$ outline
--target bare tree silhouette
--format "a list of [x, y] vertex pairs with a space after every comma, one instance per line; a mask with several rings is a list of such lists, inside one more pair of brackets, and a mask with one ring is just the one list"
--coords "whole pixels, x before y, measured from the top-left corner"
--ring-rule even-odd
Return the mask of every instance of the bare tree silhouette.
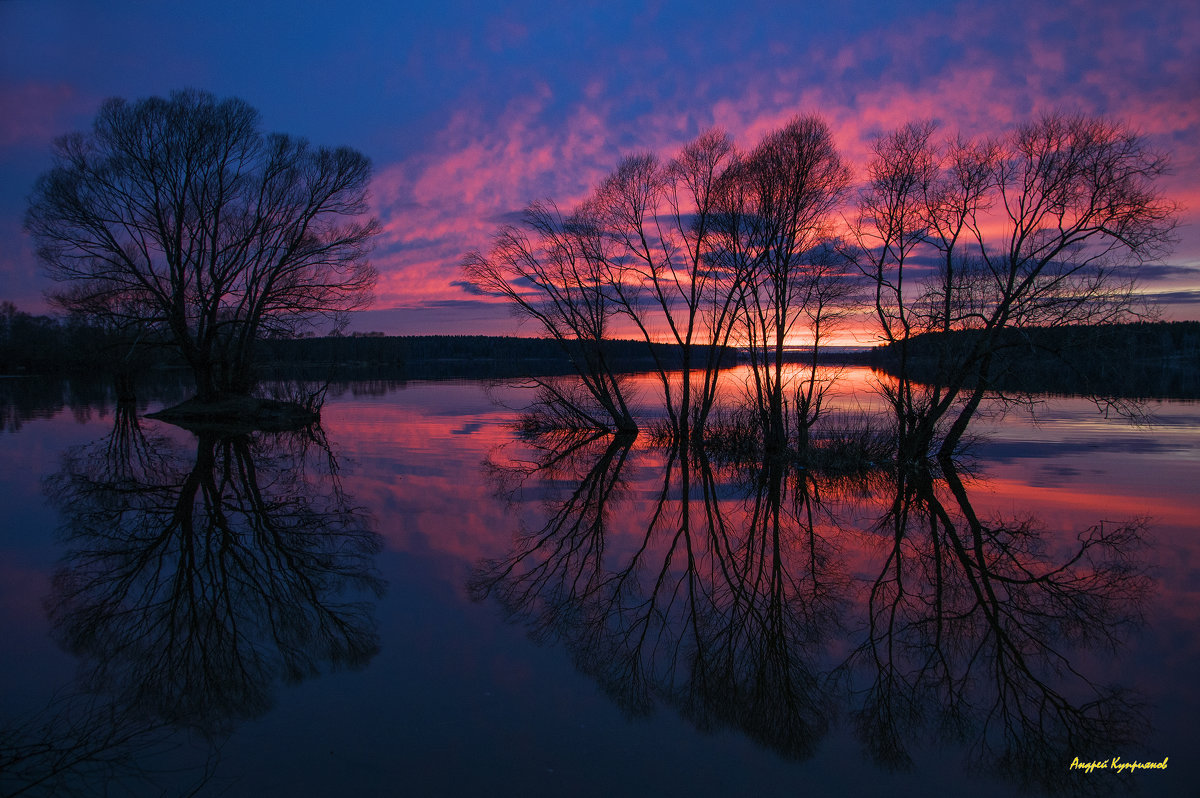
[[718, 372], [726, 359], [737, 316], [737, 274], [709, 263], [708, 254], [714, 245], [721, 183], [734, 158], [734, 146], [725, 134], [712, 129], [686, 145], [674, 159], [664, 164], [651, 154], [628, 157], [597, 189], [594, 200], [604, 230], [613, 244], [614, 297], [648, 342], [663, 339], [679, 347], [678, 385], [660, 361], [658, 368], [673, 432], [678, 437], [700, 436], [716, 398]]
[[101, 107], [90, 132], [64, 136], [55, 143], [53, 168], [38, 179], [30, 199], [25, 222], [49, 275], [65, 286], [52, 297], [62, 307], [121, 327], [157, 332], [173, 342], [192, 369], [199, 398], [207, 401], [225, 394], [246, 394], [253, 385], [254, 346], [258, 337], [291, 335], [321, 316], [339, 322], [347, 312], [368, 303], [376, 275], [365, 259], [378, 223], [354, 221], [365, 209], [370, 170], [368, 159], [349, 149], [314, 148], [302, 139], [260, 132], [258, 113], [239, 99], [222, 100], [199, 91], [180, 91], [165, 99], [109, 100]]
[[[901, 460], [927, 456], [940, 432], [942, 453], [952, 453], [989, 388], [998, 350], [1015, 342], [1004, 332], [1027, 327], [1110, 323], [1136, 318], [1135, 266], [1165, 254], [1172, 241], [1175, 206], [1163, 198], [1155, 182], [1166, 170], [1166, 161], [1126, 126], [1096, 118], [1051, 114], [1019, 127], [1001, 141], [936, 143], [932, 124], [910, 124], [879, 139], [850, 232], [855, 247], [847, 251], [874, 287], [874, 308], [880, 335], [897, 360], [897, 384], [884, 386], [900, 424]], [[910, 341], [922, 333], [973, 330], [973, 336], [944, 336], [930, 385], [917, 386], [913, 378]]]
[[[576, 368], [591, 401], [564, 394], [555, 381], [538, 380], [549, 404], [569, 411], [573, 422], [600, 428], [611, 427], [622, 433], [638, 431], [619, 378], [605, 355], [603, 340], [619, 307], [613, 299], [610, 248], [591, 206], [585, 204], [565, 219], [552, 204], [534, 203], [526, 209], [522, 226], [509, 225], [498, 231], [490, 253], [470, 252], [463, 261], [464, 276], [479, 289], [507, 298], [516, 312], [536, 321], [562, 348]], [[596, 405], [600, 412], [593, 412], [590, 405]]]
[[[795, 398], [801, 448], [807, 441], [807, 432], [820, 415], [825, 384], [817, 378], [817, 351], [853, 293], [844, 260], [824, 244], [833, 237], [833, 215], [850, 181], [850, 170], [837, 152], [827, 125], [818, 116], [798, 117], [768, 136], [723, 175], [716, 228], [719, 234], [709, 259], [716, 265], [738, 273], [739, 311], [753, 375], [753, 401], [761, 422], [765, 446], [770, 452], [785, 449], [789, 442], [789, 425], [784, 409], [787, 399]], [[785, 373], [785, 347], [802, 332], [813, 339], [807, 378], [799, 381]]]
[[[688, 144], [668, 163], [648, 154], [627, 157], [570, 216], [563, 218], [552, 205], [535, 204], [527, 208], [524, 227], [502, 227], [488, 256], [473, 251], [464, 259], [464, 276], [481, 289], [507, 298], [518, 312], [535, 320], [572, 355], [587, 390], [608, 421], [583, 414], [594, 425], [629, 432], [637, 430], [619, 382], [604, 359], [601, 341], [618, 314], [644, 337], [662, 387], [672, 435], [686, 437], [699, 433], [715, 402], [718, 370], [729, 363], [728, 349], [737, 313], [736, 273], [711, 263], [720, 184], [735, 155], [733, 145], [724, 134], [711, 130]], [[672, 345], [667, 355], [662, 343]]]

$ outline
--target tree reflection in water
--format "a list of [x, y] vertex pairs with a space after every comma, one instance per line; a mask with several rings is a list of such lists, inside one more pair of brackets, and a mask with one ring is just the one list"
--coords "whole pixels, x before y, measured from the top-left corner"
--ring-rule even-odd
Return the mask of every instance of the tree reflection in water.
[[[832, 477], [769, 461], [752, 466], [715, 468], [698, 448], [634, 449], [632, 439], [595, 436], [559, 447], [543, 446], [535, 463], [490, 465], [499, 493], [512, 502], [541, 495], [545, 510], [504, 559], [480, 562], [469, 586], [475, 600], [494, 597], [509, 616], [526, 624], [535, 639], [564, 643], [578, 664], [629, 714], [650, 713], [656, 701], [673, 707], [703, 731], [731, 726], [789, 758], [810, 758], [837, 714], [845, 712], [869, 756], [886, 769], [911, 765], [910, 745], [967, 743], [970, 764], [1052, 792], [1083, 787], [1063, 763], [1135, 743], [1145, 721], [1131, 695], [1096, 683], [1079, 664], [1093, 650], [1115, 647], [1138, 621], [1150, 584], [1138, 555], [1144, 523], [1098, 524], [1064, 541], [1033, 518], [981, 519], [971, 505], [966, 481], [950, 461], [924, 468]], [[848, 546], [870, 548], [870, 572], [851, 579]], [[652, 494], [640, 473], [650, 464], [662, 470]]]
[[1113, 650], [1140, 621], [1151, 583], [1139, 558], [1146, 522], [1100, 523], [1070, 537], [1047, 531], [1035, 516], [983, 519], [973, 509], [965, 482], [952, 462], [942, 459], [939, 475], [924, 469], [898, 474], [892, 501], [872, 530], [887, 542], [866, 599], [866, 630], [850, 661], [865, 676], [871, 685], [855, 695], [853, 715], [857, 732], [873, 756], [885, 765], [903, 767], [911, 763], [907, 743], [924, 727], [970, 742], [971, 763], [1048, 792], [1069, 792], [1084, 785], [1064, 764], [1138, 743], [1146, 722], [1133, 695], [1122, 689], [1100, 685], [1074, 663], [1090, 650]]
[[200, 762], [190, 755], [188, 735], [166, 723], [148, 719], [134, 709], [119, 705], [109, 697], [83, 692], [63, 692], [38, 711], [0, 728], [0, 795], [10, 798], [18, 796], [173, 795], [195, 795], [209, 782], [219, 759], [219, 746], [210, 746]]
[[[547, 520], [536, 530], [522, 535], [508, 558], [482, 563], [471, 580], [470, 591], [478, 601], [492, 594], [511, 616], [525, 620], [535, 638], [560, 640], [570, 649], [579, 668], [590, 675], [631, 715], [649, 713], [657, 699], [673, 706], [702, 729], [734, 727], [791, 758], [806, 759], [828, 729], [830, 712], [815, 665], [820, 647], [837, 624], [846, 583], [835, 565], [831, 545], [812, 521], [817, 509], [806, 480], [789, 480], [781, 467], [754, 474], [736, 515], [746, 523], [734, 523], [711, 465], [700, 449], [675, 446], [654, 464], [661, 470], [654, 497], [644, 509], [627, 492], [621, 473], [634, 453], [632, 438], [572, 442], [570, 454], [548, 450], [534, 467], [493, 468], [499, 485], [511, 500], [551, 473], [554, 483], [568, 484], [561, 468], [569, 461], [577, 473], [567, 497], [547, 504]], [[637, 512], [640, 519], [633, 539], [609, 555], [610, 519], [616, 506]]]
[[364, 666], [379, 649], [372, 600], [384, 589], [372, 563], [381, 544], [366, 515], [341, 489], [336, 460], [319, 429], [267, 435], [197, 432], [194, 455], [166, 436], [146, 435], [131, 412], [120, 412], [108, 440], [68, 452], [62, 470], [47, 481], [47, 493], [62, 513], [67, 552], [47, 606], [59, 642], [84, 660], [85, 686], [148, 718], [216, 736], [270, 708], [275, 680], [295, 682], [329, 668]]

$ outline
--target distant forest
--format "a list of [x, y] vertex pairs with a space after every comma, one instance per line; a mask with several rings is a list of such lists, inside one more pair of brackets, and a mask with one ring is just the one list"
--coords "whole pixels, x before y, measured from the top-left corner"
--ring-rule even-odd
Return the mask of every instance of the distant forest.
[[[1078, 327], [1009, 329], [997, 354], [1003, 367], [991, 387], [997, 390], [1200, 399], [1200, 321]], [[373, 333], [344, 336], [259, 341], [259, 362], [264, 364], [263, 377], [301, 375], [316, 379], [356, 378], [369, 374], [401, 379], [522, 377], [576, 373], [561, 346], [552, 339], [490, 336], [389, 336]], [[172, 350], [144, 340], [133, 346], [125, 337], [74, 319], [24, 313], [8, 302], [0, 302], [0, 374], [104, 374], [181, 366]], [[924, 368], [933, 375], [939, 351], [965, 348], [976, 331], [918, 335], [907, 343], [918, 377]], [[643, 341], [616, 340], [606, 342], [604, 354], [619, 372], [636, 372], [654, 369], [654, 360]], [[898, 356], [895, 344], [860, 353], [828, 353], [821, 358], [827, 362], [864, 363], [886, 372], [893, 369]], [[666, 365], [678, 364], [679, 348], [662, 343], [656, 352]], [[724, 359], [728, 365], [736, 365], [739, 353], [731, 348]]]
[[[312, 369], [352, 369], [368, 367], [398, 369], [410, 378], [465, 377], [487, 378], [561, 375], [577, 373], [562, 345], [553, 339], [471, 335], [396, 336], [368, 335], [259, 341], [261, 362]], [[604, 342], [603, 355], [617, 372], [642, 372], [655, 368], [655, 359], [644, 341], [612, 340]], [[679, 347], [661, 343], [655, 347], [657, 357], [671, 368], [678, 365]], [[726, 355], [728, 365], [736, 365], [737, 352], [731, 348]]]
[[[338, 336], [259, 340], [257, 358], [264, 376], [293, 375], [298, 369], [321, 378], [348, 377], [383, 371], [397, 378], [494, 377], [546, 376], [577, 373], [562, 346], [552, 339], [469, 335], [397, 336], [369, 333]], [[175, 348], [146, 335], [135, 342], [128, 337], [72, 317], [36, 316], [20, 311], [10, 302], [0, 303], [0, 374], [101, 374], [183, 366]], [[603, 354], [618, 372], [643, 372], [655, 368], [654, 357], [644, 341], [615, 340], [604, 342]], [[679, 365], [679, 347], [656, 344], [654, 353], [669, 368]], [[737, 352], [731, 347], [724, 356], [729, 366], [736, 364]]]
[[19, 310], [10, 302], [0, 302], [0, 375], [73, 372], [90, 372], [112, 363], [117, 350], [117, 341], [100, 328], [77, 319], [31, 314]]
[[[1005, 329], [995, 353], [995, 376], [988, 387], [997, 391], [1013, 393], [1033, 392], [1139, 398], [1200, 399], [1200, 321]], [[940, 353], [966, 351], [979, 330], [921, 334], [906, 342], [914, 378], [919, 381], [936, 373]], [[893, 372], [899, 359], [899, 343], [872, 350], [870, 363], [880, 370]]]

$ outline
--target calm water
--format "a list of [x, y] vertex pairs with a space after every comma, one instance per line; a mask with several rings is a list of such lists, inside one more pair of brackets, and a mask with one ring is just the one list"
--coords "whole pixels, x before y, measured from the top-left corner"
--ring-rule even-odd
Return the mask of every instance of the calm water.
[[[2, 384], [0, 563], [0, 795], [62, 769], [32, 794], [181, 794], [199, 786], [201, 795], [904, 795], [1103, 791], [1190, 796], [1200, 782], [1195, 664], [1200, 658], [1200, 405], [1168, 402], [1152, 404], [1153, 426], [1105, 419], [1082, 400], [1052, 399], [1037, 415], [983, 419], [971, 460], [929, 479], [876, 473], [846, 477], [732, 467], [659, 449], [644, 438], [520, 443], [510, 431], [521, 392], [469, 382], [335, 385], [323, 414], [324, 437], [209, 438], [117, 412], [106, 396], [12, 380]], [[1169, 761], [1167, 769], [1131, 775], [1069, 770], [1073, 760]], [[869, 374], [859, 370], [845, 384], [844, 405], [870, 407]], [[147, 397], [146, 412], [180, 397], [178, 387]]]

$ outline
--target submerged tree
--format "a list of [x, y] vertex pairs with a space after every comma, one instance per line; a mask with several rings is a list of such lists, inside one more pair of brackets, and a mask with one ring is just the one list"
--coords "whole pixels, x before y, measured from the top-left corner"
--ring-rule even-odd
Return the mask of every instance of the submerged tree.
[[464, 273], [475, 286], [508, 299], [520, 314], [534, 319], [571, 354], [588, 392], [609, 420], [603, 423], [625, 433], [637, 428], [616, 376], [604, 358], [602, 340], [615, 321], [623, 320], [644, 338], [661, 384], [673, 434], [683, 439], [699, 433], [715, 402], [718, 368], [728, 364], [727, 347], [735, 328], [738, 274], [711, 264], [720, 182], [734, 159], [734, 146], [724, 134], [711, 130], [687, 145], [674, 159], [665, 162], [650, 154], [627, 157], [570, 216], [563, 218], [553, 207], [536, 203], [527, 209], [523, 227], [502, 227], [489, 254], [469, 253], [464, 262]]
[[364, 212], [371, 165], [363, 155], [347, 148], [313, 147], [303, 139], [261, 132], [258, 112], [239, 99], [219, 100], [205, 92], [181, 91], [167, 99], [109, 100], [101, 108], [90, 132], [68, 135], [56, 141], [53, 167], [36, 182], [25, 220], [49, 275], [65, 285], [51, 297], [61, 307], [121, 326], [163, 331], [194, 371], [199, 398], [207, 401], [225, 394], [246, 394], [253, 386], [254, 345], [259, 337], [292, 335], [321, 317], [341, 324], [346, 313], [369, 302], [376, 274], [365, 258], [378, 223], [358, 220]]
[[[818, 116], [798, 117], [768, 136], [734, 168], [727, 171], [722, 189], [718, 244], [711, 256], [713, 264], [735, 272], [743, 330], [753, 375], [753, 403], [762, 423], [764, 443], [769, 451], [786, 447], [789, 425], [784, 408], [791, 386], [802, 442], [820, 414], [823, 391], [817, 376], [816, 351], [850, 291], [843, 260], [824, 243], [832, 237], [832, 214], [850, 181], [850, 170], [836, 150], [828, 127]], [[786, 347], [792, 337], [803, 333], [812, 338], [813, 350], [806, 379], [793, 382], [785, 372]]]
[[[667, 364], [655, 355], [672, 429], [677, 438], [699, 437], [716, 400], [718, 369], [730, 365], [727, 353], [736, 326], [738, 273], [712, 264], [708, 254], [715, 248], [722, 182], [735, 160], [735, 149], [727, 135], [712, 129], [686, 145], [676, 157], [667, 163], [650, 154], [628, 157], [599, 186], [593, 199], [604, 233], [611, 245], [610, 257], [613, 297], [649, 344], [662, 339], [676, 347], [679, 362]], [[668, 374], [668, 365], [678, 367], [678, 382]]]
[[470, 253], [463, 262], [466, 278], [485, 291], [508, 299], [518, 313], [535, 320], [571, 354], [588, 393], [601, 412], [593, 416], [560, 390], [551, 398], [577, 406], [568, 418], [624, 431], [637, 429], [618, 381], [604, 357], [603, 338], [620, 320], [639, 332], [649, 348], [661, 385], [673, 436], [678, 440], [700, 437], [716, 401], [719, 369], [732, 364], [730, 345], [743, 344], [751, 348], [756, 402], [769, 449], [785, 445], [790, 425], [783, 408], [794, 397], [802, 434], [820, 415], [822, 388], [812, 361], [808, 381], [793, 384], [784, 374], [785, 340], [802, 332], [820, 341], [840, 314], [848, 290], [843, 259], [822, 243], [830, 236], [830, 215], [849, 182], [849, 170], [836, 151], [828, 127], [817, 117], [799, 117], [741, 156], [725, 134], [710, 130], [688, 144], [669, 162], [649, 154], [628, 157], [566, 218], [550, 205], [535, 203], [526, 210], [523, 225], [502, 227], [489, 254]]
[[[943, 421], [950, 420], [940, 447], [943, 454], [952, 451], [989, 388], [997, 352], [1012, 341], [1005, 331], [1027, 327], [1112, 323], [1137, 318], [1134, 288], [1137, 265], [1164, 254], [1172, 240], [1174, 205], [1163, 198], [1154, 181], [1166, 171], [1166, 159], [1150, 150], [1144, 140], [1121, 124], [1080, 116], [1049, 115], [1018, 128], [1000, 142], [936, 142], [932, 125], [911, 124], [879, 139], [851, 231], [856, 247], [852, 255], [874, 288], [874, 309], [882, 339], [895, 354], [898, 382], [886, 390], [900, 421], [902, 456], [923, 456], [933, 445]], [[922, 333], [974, 330], [969, 337], [945, 336], [937, 354], [933, 384], [918, 388], [913, 378], [911, 340]]]
[[560, 345], [574, 365], [599, 413], [561, 392], [552, 381], [537, 381], [552, 402], [567, 408], [576, 422], [599, 428], [610, 426], [621, 432], [638, 431], [619, 379], [605, 353], [603, 341], [619, 308], [612, 297], [612, 278], [606, 243], [592, 209], [586, 205], [565, 218], [553, 206], [535, 202], [525, 210], [522, 226], [507, 225], [497, 233], [490, 253], [470, 252], [462, 262], [466, 278], [484, 291], [506, 298], [518, 314], [534, 320]]

